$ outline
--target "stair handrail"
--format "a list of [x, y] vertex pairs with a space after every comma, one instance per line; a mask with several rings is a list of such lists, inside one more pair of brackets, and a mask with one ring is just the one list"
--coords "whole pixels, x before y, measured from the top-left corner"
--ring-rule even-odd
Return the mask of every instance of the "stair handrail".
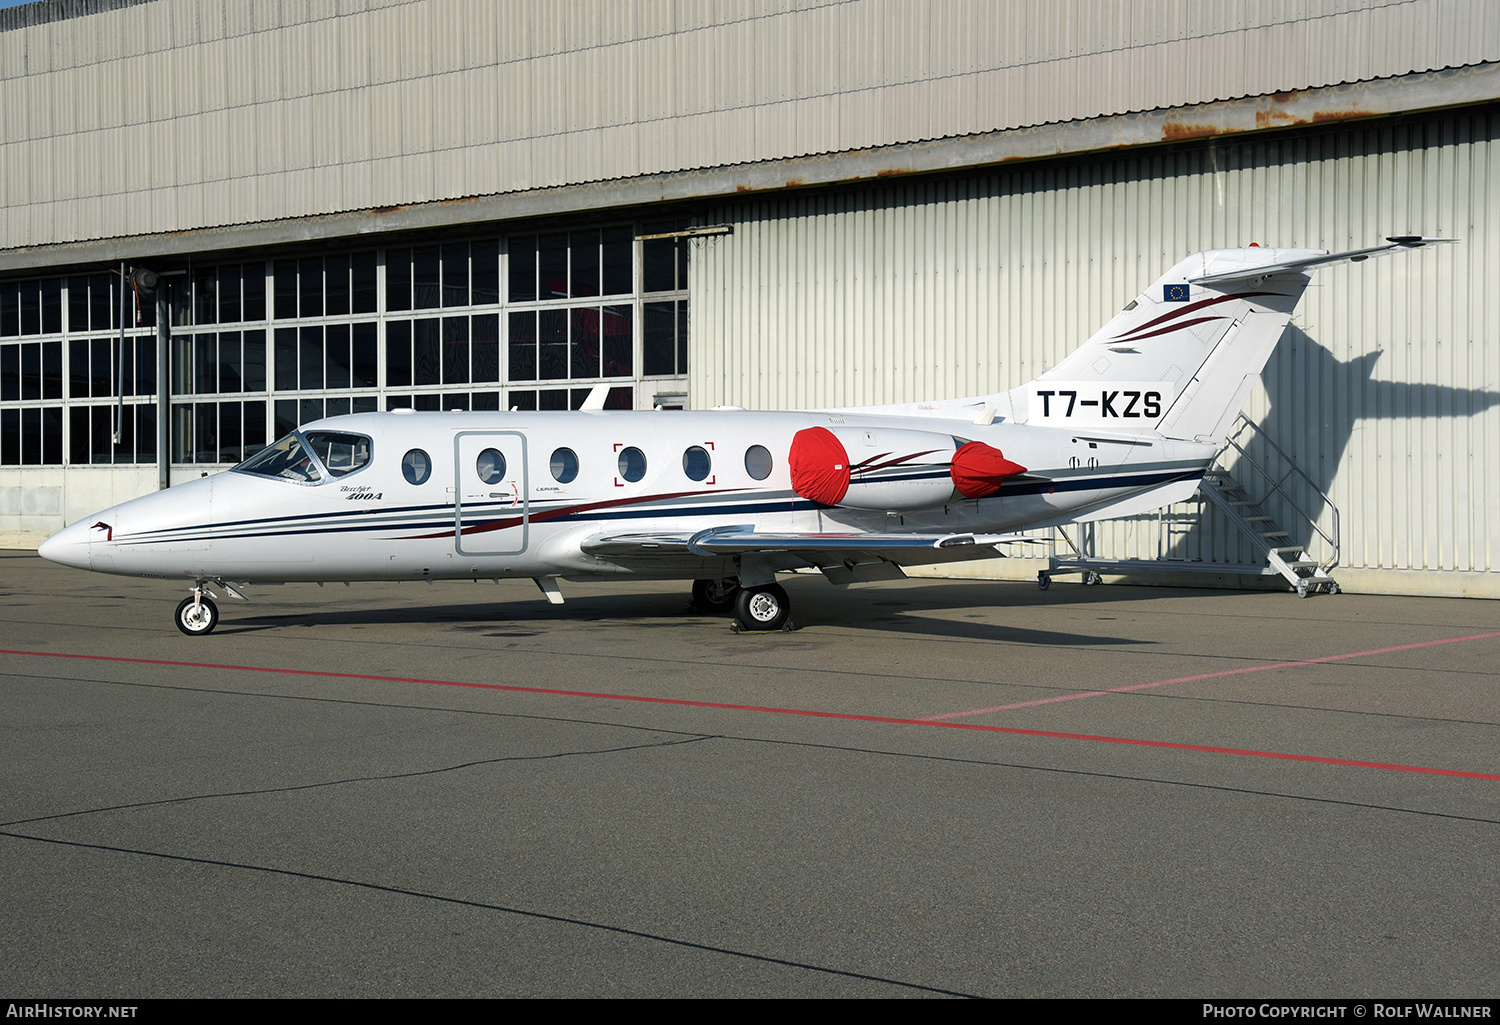
[[[1324, 541], [1332, 553], [1332, 557], [1320, 562], [1325, 572], [1338, 564], [1340, 555], [1340, 513], [1330, 498], [1271, 436], [1241, 412], [1237, 419], [1237, 425], [1226, 440], [1226, 449], [1231, 446], [1238, 451], [1242, 461], [1254, 469], [1269, 485], [1273, 493], [1280, 494], [1287, 504], [1302, 517]], [[1306, 511], [1283, 485], [1294, 474], [1299, 476], [1309, 489], [1320, 498], [1330, 513], [1330, 533], [1319, 526], [1317, 519]], [[1253, 457], [1239, 439], [1246, 428], [1278, 454], [1288, 469], [1279, 480], [1273, 479], [1272, 474]], [[1215, 462], [1221, 462], [1225, 450], [1221, 450], [1219, 459]]]

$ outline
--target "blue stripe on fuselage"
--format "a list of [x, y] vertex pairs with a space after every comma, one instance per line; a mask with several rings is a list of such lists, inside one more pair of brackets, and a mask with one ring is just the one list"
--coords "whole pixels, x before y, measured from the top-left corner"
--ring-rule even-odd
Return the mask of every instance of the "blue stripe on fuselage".
[[[379, 510], [341, 510], [334, 512], [238, 520], [215, 527], [201, 526], [190, 528], [194, 533], [163, 536], [163, 529], [116, 541], [122, 545], [226, 540], [398, 530], [403, 532], [446, 529], [452, 527], [452, 505], [421, 505]], [[558, 507], [532, 501], [528, 512], [531, 521], [561, 524], [622, 519], [723, 517], [762, 513], [809, 511], [828, 507], [804, 498], [769, 499], [662, 508], [649, 496], [641, 499], [643, 506], [629, 509], [617, 507], [552, 515]], [[1122, 475], [1101, 475], [1041, 481], [1005, 482], [997, 494], [973, 501], [990, 503], [1012, 497], [1096, 490], [1140, 490], [1201, 476], [1202, 469]], [[493, 516], [494, 510], [480, 508], [489, 517], [465, 524], [465, 533], [520, 514], [507, 506], [507, 516]], [[374, 522], [312, 526], [355, 516], [380, 517]], [[251, 526], [263, 528], [226, 533], [224, 527]], [[393, 521], [390, 517], [419, 512], [420, 518]], [[307, 528], [292, 526], [293, 521], [307, 521]], [[441, 510], [441, 519], [431, 516]], [[268, 529], [282, 523], [281, 529]]]

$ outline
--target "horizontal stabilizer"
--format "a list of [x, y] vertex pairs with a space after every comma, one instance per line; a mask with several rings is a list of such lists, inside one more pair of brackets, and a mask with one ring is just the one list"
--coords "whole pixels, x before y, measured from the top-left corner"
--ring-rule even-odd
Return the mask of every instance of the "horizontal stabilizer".
[[1458, 239], [1415, 236], [1393, 236], [1387, 238], [1387, 245], [1333, 254], [1324, 254], [1307, 258], [1240, 268], [1232, 271], [1187, 278], [1191, 284], [1210, 284], [1261, 279], [1278, 273], [1306, 270], [1325, 265], [1342, 262], [1361, 262], [1375, 256], [1416, 249], [1435, 244], [1454, 243]]

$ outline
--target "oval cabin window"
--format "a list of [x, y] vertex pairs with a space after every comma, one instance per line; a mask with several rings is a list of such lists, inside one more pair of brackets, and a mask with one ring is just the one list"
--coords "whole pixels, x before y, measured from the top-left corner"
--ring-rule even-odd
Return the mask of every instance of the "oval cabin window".
[[711, 470], [711, 458], [709, 454], [703, 447], [694, 446], [687, 449], [684, 453], [682, 462], [685, 475], [693, 481], [702, 481], [707, 478]]
[[633, 447], [627, 447], [620, 452], [618, 463], [620, 475], [624, 480], [634, 483], [640, 481], [645, 475], [647, 463], [646, 458], [640, 449]]
[[506, 471], [506, 461], [504, 457], [497, 449], [487, 448], [480, 453], [476, 462], [476, 470], [480, 480], [487, 484], [496, 484], [504, 478]]
[[770, 452], [764, 446], [755, 445], [747, 449], [745, 456], [745, 467], [748, 474], [755, 480], [765, 480], [770, 474], [772, 467], [772, 458]]
[[429, 479], [432, 469], [431, 459], [425, 451], [418, 449], [412, 449], [406, 453], [402, 460], [402, 472], [408, 483], [415, 485], [423, 484]]
[[560, 483], [571, 483], [578, 475], [579, 463], [576, 454], [570, 449], [564, 447], [556, 449], [552, 455], [549, 466], [552, 476]]

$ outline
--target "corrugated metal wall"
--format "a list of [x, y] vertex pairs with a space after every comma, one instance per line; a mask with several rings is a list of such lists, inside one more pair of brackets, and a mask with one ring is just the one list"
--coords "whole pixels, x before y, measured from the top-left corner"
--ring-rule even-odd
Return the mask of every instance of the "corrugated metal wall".
[[577, 0], [548, 3], [483, 0], [161, 0], [39, 24], [0, 14], [0, 134], [0, 248], [123, 236], [390, 206], [874, 146], [1310, 87], [1500, 60], [1500, 7], [1489, 0], [1308, 0], [1165, 3], [1148, 0], [721, 0]]
[[[1360, 570], [1433, 571], [1450, 575], [1438, 592], [1500, 593], [1500, 319], [1500, 114], [1490, 110], [1383, 127], [1350, 128], [1043, 165], [1000, 173], [727, 205], [709, 215], [735, 232], [694, 243], [692, 404], [774, 408], [871, 404], [998, 391], [1025, 383], [1080, 343], [1169, 266], [1191, 251], [1249, 243], [1350, 250], [1399, 232], [1461, 236], [1462, 245], [1319, 271], [1245, 411], [1313, 477], [1342, 512], [1343, 567]], [[1176, 556], [1248, 563], [1254, 555], [1227, 526], [1212, 519], [1166, 548]], [[1152, 558], [1162, 551], [1150, 517], [1098, 526], [1096, 555]], [[1331, 511], [1314, 507], [1320, 522], [1330, 526]]]

